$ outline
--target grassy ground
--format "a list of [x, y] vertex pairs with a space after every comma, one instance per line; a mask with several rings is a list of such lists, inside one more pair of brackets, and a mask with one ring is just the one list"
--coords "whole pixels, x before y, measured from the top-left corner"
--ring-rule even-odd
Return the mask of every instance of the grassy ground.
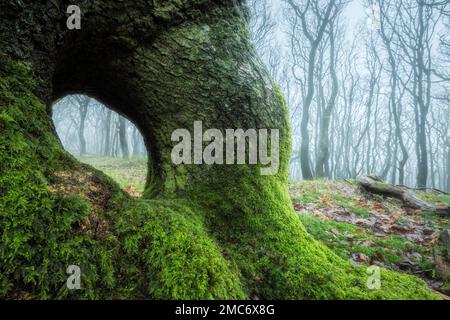
[[437, 194], [430, 192], [418, 192], [419, 196], [425, 200], [428, 201], [434, 202], [438, 204], [443, 204], [450, 205], [450, 195], [438, 194]]
[[[435, 277], [434, 266], [433, 248], [441, 231], [450, 228], [450, 218], [439, 217], [429, 212], [404, 208], [400, 201], [375, 195], [371, 195], [361, 192], [353, 181], [300, 181], [290, 183], [290, 192], [294, 208], [310, 234], [324, 243], [339, 255], [355, 264], [368, 265], [378, 265], [394, 270], [414, 274], [423, 278], [434, 289], [444, 292], [448, 292], [449, 285]], [[423, 197], [430, 201], [446, 203], [448, 196], [428, 193], [421, 193]]]
[[[378, 265], [390, 269], [421, 276], [433, 289], [448, 293], [449, 284], [437, 279], [434, 270], [433, 246], [441, 230], [450, 228], [450, 218], [437, 217], [431, 213], [404, 208], [398, 200], [385, 198], [375, 195], [369, 195], [360, 191], [353, 181], [299, 181], [290, 183], [290, 193], [295, 211], [310, 234], [325, 244], [343, 258], [348, 259], [354, 264], [363, 265]], [[131, 195], [137, 197], [141, 195], [144, 189], [147, 169], [145, 158], [124, 159], [86, 156], [79, 159], [103, 171], [117, 181], [121, 187]], [[450, 197], [421, 191], [420, 196], [429, 201], [450, 203]]]
[[137, 197], [141, 196], [145, 186], [147, 170], [147, 158], [131, 158], [127, 159], [86, 155], [87, 156], [77, 157], [80, 161], [88, 164], [104, 172], [116, 181], [120, 186], [124, 190], [131, 195]]

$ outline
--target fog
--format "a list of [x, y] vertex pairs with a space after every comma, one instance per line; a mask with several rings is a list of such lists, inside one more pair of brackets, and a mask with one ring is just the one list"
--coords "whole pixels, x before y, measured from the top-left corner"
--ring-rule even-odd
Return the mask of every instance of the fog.
[[147, 153], [143, 138], [136, 126], [126, 119], [94, 99], [84, 95], [72, 95], [59, 100], [53, 107], [53, 121], [59, 137], [65, 149], [74, 155], [80, 157], [89, 155], [94, 156], [100, 156], [124, 158], [135, 157], [147, 157]]
[[375, 174], [395, 184], [450, 190], [450, 103], [449, 86], [450, 82], [449, 9], [448, 1], [436, 2], [402, 1], [342, 1], [254, 0], [248, 2], [254, 14], [251, 22], [254, 41], [262, 61], [281, 88], [288, 102], [293, 133], [293, 153], [291, 163], [291, 179], [330, 179], [354, 178], [361, 175]]

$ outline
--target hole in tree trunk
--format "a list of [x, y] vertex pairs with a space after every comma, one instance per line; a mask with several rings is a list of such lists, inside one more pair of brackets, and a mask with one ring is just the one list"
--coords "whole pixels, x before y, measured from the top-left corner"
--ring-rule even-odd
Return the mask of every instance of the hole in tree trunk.
[[116, 181], [129, 195], [137, 197], [143, 194], [145, 187], [147, 172], [148, 155], [144, 140], [138, 128], [130, 121], [95, 99], [85, 95], [68, 95], [56, 102], [53, 106], [52, 117], [56, 131], [64, 148], [81, 162], [86, 163], [104, 172]]

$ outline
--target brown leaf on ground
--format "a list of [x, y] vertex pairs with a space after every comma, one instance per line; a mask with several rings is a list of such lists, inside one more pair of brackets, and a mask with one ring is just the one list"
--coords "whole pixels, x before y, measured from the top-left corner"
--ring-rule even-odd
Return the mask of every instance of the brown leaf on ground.
[[98, 239], [102, 239], [110, 234], [108, 221], [101, 218], [101, 213], [104, 212], [111, 197], [111, 191], [108, 185], [104, 183], [97, 177], [95, 173], [87, 170], [79, 171], [73, 170], [75, 171], [63, 171], [55, 172], [53, 176], [52, 183], [48, 185], [49, 191], [58, 193], [66, 196], [72, 194], [79, 196], [91, 204], [91, 210], [88, 216], [80, 226], [80, 230], [85, 233], [89, 234]]

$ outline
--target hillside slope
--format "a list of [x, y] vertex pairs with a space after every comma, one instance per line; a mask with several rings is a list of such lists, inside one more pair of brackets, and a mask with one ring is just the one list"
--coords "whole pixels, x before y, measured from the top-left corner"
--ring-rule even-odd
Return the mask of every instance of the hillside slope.
[[[443, 293], [449, 294], [449, 283], [436, 275], [434, 249], [442, 231], [450, 228], [450, 217], [439, 217], [429, 212], [405, 208], [399, 200], [366, 193], [360, 190], [354, 181], [299, 181], [290, 183], [290, 193], [294, 208], [309, 233], [329, 247], [340, 256], [357, 265], [376, 265], [397, 271], [413, 274], [425, 279], [430, 287]], [[420, 196], [437, 203], [441, 202], [450, 203], [450, 196], [446, 195], [427, 192], [419, 192]]]
[[[437, 216], [431, 213], [405, 208], [399, 200], [365, 193], [360, 189], [355, 181], [334, 181], [317, 180], [313, 181], [291, 181], [289, 189], [294, 208], [303, 224], [311, 235], [326, 245], [341, 257], [356, 265], [379, 266], [396, 271], [415, 275], [425, 280], [431, 288], [444, 294], [449, 294], [449, 283], [436, 275], [434, 249], [442, 231], [450, 228], [450, 218]], [[144, 175], [146, 168], [146, 159], [133, 159], [127, 160], [90, 156], [84, 156], [81, 160], [105, 172], [118, 182], [124, 190], [134, 197], [142, 196]], [[450, 196], [428, 192], [420, 192], [419, 195], [429, 201], [450, 203]]]

